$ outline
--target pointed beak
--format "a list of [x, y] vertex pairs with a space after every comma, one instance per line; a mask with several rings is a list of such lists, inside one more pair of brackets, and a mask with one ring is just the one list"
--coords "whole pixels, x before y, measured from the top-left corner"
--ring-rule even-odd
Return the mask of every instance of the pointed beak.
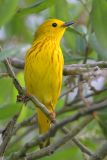
[[66, 22], [61, 26], [65, 27], [68, 27], [76, 22], [72, 21], [69, 21], [71, 22]]

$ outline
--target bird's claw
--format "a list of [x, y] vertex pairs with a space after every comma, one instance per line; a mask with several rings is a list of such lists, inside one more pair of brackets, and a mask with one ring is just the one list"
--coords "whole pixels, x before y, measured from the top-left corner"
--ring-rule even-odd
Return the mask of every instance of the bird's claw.
[[54, 123], [56, 122], [55, 117], [56, 117], [56, 113], [55, 112], [51, 112], [50, 115], [51, 119], [51, 123], [55, 124]]
[[26, 104], [29, 100], [29, 96], [27, 94], [25, 95], [17, 95], [17, 102], [22, 102]]

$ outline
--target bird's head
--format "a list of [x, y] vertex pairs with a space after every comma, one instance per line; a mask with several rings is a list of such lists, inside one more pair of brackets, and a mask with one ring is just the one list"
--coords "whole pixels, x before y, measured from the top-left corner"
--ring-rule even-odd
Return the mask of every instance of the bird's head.
[[48, 19], [50, 20], [46, 20], [43, 24], [41, 24], [37, 30], [35, 35], [36, 37], [35, 36], [36, 40], [38, 38], [43, 38], [44, 36], [48, 38], [54, 39], [60, 41], [67, 27], [68, 27], [73, 24], [75, 23], [73, 21], [69, 22], [64, 22], [60, 20], [56, 19]]

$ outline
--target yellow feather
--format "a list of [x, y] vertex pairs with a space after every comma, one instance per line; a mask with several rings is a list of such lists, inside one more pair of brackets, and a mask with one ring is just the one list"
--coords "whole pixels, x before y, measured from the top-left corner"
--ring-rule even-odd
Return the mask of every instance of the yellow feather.
[[[56, 103], [60, 93], [62, 81], [63, 64], [64, 62], [62, 52], [60, 46], [60, 41], [63, 35], [66, 28], [62, 25], [65, 23], [61, 21], [56, 19], [51, 19], [46, 21], [40, 26], [36, 32], [34, 41], [26, 56], [25, 61], [25, 67], [24, 71], [26, 87], [27, 93], [29, 93], [35, 96], [48, 108], [50, 112], [54, 112]], [[46, 133], [49, 129], [51, 125], [51, 123], [47, 117], [38, 109], [37, 108], [38, 120], [40, 134]], [[48, 140], [46, 141], [45, 141], [42, 147], [48, 145], [49, 140]], [[53, 26], [53, 23], [57, 24], [57, 27]]]

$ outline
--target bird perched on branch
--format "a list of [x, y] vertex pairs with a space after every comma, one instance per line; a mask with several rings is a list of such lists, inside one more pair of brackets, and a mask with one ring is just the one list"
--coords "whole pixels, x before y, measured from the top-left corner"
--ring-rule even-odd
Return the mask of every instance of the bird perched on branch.
[[[60, 93], [62, 81], [62, 77], [63, 67], [64, 61], [62, 52], [60, 46], [60, 42], [63, 35], [67, 27], [73, 24], [73, 22], [68, 22], [66, 23], [57, 19], [50, 19], [45, 21], [42, 25], [40, 25], [35, 34], [34, 40], [32, 45], [30, 49], [28, 51], [25, 58], [25, 67], [24, 72], [25, 80], [26, 90], [28, 94], [31, 94], [38, 98], [39, 101], [43, 103], [52, 114], [54, 117], [55, 115], [55, 106]], [[47, 117], [40, 109], [36, 108], [37, 110], [38, 120], [39, 130], [40, 134], [46, 133], [50, 127], [51, 126], [51, 122], [50, 121]], [[49, 139], [46, 139], [40, 146], [41, 148], [49, 145]]]

